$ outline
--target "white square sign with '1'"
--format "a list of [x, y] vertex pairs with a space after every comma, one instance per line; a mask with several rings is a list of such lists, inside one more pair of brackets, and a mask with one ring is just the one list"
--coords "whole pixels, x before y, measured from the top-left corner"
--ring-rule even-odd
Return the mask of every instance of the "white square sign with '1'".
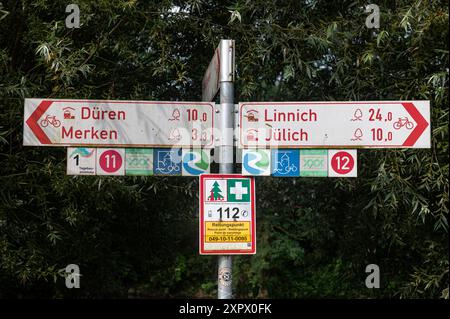
[[75, 148], [69, 147], [67, 150], [67, 175], [96, 175], [96, 157], [97, 153], [95, 148]]

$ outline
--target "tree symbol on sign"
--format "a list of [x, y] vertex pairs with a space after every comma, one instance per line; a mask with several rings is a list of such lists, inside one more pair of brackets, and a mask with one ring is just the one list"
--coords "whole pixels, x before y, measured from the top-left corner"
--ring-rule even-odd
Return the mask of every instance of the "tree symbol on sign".
[[213, 187], [210, 192], [210, 196], [208, 198], [209, 201], [223, 201], [224, 199], [224, 197], [219, 193], [222, 193], [222, 191], [219, 186], [218, 182], [216, 181], [213, 185]]
[[357, 128], [354, 133], [354, 137], [350, 140], [354, 141], [358, 140], [362, 140], [361, 138], [363, 135], [362, 130], [359, 128]]
[[172, 114], [172, 118], [169, 119], [169, 121], [179, 121], [181, 113], [180, 115], [180, 113], [179, 109], [175, 109]]
[[362, 121], [362, 113], [361, 109], [358, 108], [358, 110], [357, 108], [354, 114], [354, 118], [350, 120], [353, 121]]

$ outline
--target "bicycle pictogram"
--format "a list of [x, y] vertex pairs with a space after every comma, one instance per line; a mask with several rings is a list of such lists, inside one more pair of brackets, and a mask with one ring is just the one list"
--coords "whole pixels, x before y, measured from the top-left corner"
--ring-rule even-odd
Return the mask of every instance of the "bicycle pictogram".
[[40, 124], [42, 127], [46, 127], [50, 124], [54, 127], [59, 127], [61, 124], [61, 122], [54, 116], [47, 115], [44, 119], [41, 120]]
[[180, 166], [176, 164], [172, 158], [172, 152], [170, 151], [159, 151], [157, 157], [157, 161], [155, 170], [159, 173], [169, 174], [174, 173], [178, 173], [176, 172], [180, 171]]
[[[297, 167], [293, 164], [290, 165], [282, 168], [278, 167], [274, 170], [274, 173], [285, 174], [289, 174], [291, 172], [295, 173], [297, 171]], [[281, 163], [279, 162], [277, 162], [277, 165]]]
[[411, 129], [414, 127], [414, 123], [410, 121], [409, 120], [407, 117], [402, 117], [404, 118], [399, 118], [398, 121], [394, 122], [393, 125], [394, 129], [398, 130], [402, 127], [404, 126], [408, 129], [410, 130]]
[[292, 172], [294, 173], [298, 170], [297, 166], [292, 163], [291, 164], [291, 159], [289, 157], [285, 152], [281, 157], [279, 161], [276, 161], [276, 167], [274, 171], [274, 173], [278, 173], [284, 175], [288, 174]]

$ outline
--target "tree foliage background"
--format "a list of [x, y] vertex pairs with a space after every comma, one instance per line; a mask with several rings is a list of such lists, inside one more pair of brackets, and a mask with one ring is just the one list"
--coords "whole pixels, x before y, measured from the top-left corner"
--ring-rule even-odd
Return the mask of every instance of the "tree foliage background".
[[[354, 179], [314, 178], [257, 178], [258, 253], [254, 256], [235, 257], [234, 288], [236, 297], [351, 298], [448, 298], [448, 53], [448, 1], [377, 1], [381, 14], [380, 29], [369, 29], [365, 26], [367, 1], [324, 1], [318, 0], [264, 1], [260, 0], [208, 1], [77, 0], [81, 14], [80, 29], [65, 28], [65, 7], [73, 1], [51, 0], [1, 0], [0, 9], [0, 297], [80, 297], [85, 298], [138, 296], [145, 297], [214, 297], [216, 292], [216, 257], [198, 256], [198, 180], [193, 178], [135, 177], [72, 177], [65, 174], [65, 148], [22, 147], [23, 107], [24, 97], [200, 101], [202, 76], [220, 39], [235, 38], [237, 68], [236, 101], [395, 100], [427, 99], [432, 103], [432, 148], [419, 150], [362, 150], [358, 152], [359, 177]], [[81, 289], [66, 289], [61, 271], [69, 263], [79, 264], [82, 274]], [[381, 289], [365, 288], [365, 266], [374, 262], [381, 271]]]

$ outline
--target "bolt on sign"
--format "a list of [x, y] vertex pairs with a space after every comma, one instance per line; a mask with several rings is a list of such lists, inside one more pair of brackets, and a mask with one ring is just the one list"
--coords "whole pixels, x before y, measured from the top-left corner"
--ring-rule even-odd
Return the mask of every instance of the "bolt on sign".
[[199, 220], [200, 234], [200, 254], [218, 254], [223, 255], [256, 254], [255, 195], [254, 178], [235, 174], [202, 174], [200, 177], [200, 216]]
[[243, 148], [387, 148], [430, 148], [430, 101], [369, 101], [367, 102], [252, 102], [239, 104], [239, 146]]
[[24, 145], [35, 146], [79, 146], [150, 147], [190, 147], [194, 146], [210, 148], [214, 147], [214, 104], [209, 102], [161, 102], [139, 101], [112, 101], [76, 100], [35, 99], [25, 99], [24, 121]]

